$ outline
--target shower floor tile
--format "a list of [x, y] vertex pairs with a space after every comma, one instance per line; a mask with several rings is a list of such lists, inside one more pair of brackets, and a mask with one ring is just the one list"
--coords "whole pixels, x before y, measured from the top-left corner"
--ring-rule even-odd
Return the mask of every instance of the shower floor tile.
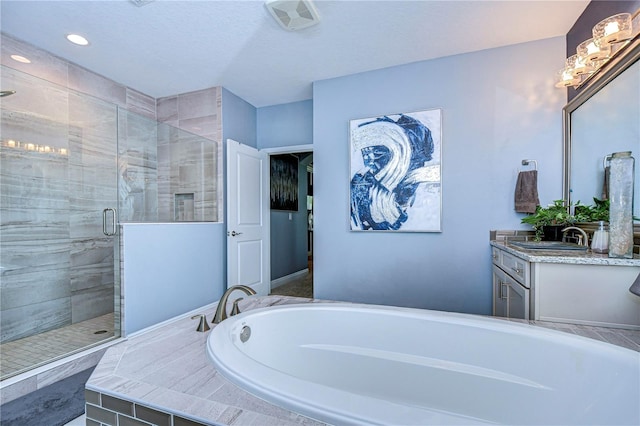
[[32, 336], [0, 344], [0, 377], [4, 379], [52, 361], [101, 342], [114, 336], [114, 314], [110, 313], [102, 316]]

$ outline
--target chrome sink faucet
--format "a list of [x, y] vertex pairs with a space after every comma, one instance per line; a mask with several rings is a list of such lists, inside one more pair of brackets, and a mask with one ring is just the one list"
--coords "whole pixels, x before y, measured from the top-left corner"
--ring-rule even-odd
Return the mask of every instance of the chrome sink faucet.
[[[226, 309], [226, 306], [230, 295], [233, 291], [238, 290], [243, 292], [249, 296], [257, 294], [252, 288], [244, 285], [237, 285], [229, 288], [225, 292], [218, 303], [217, 307], [212, 323], [216, 325], [228, 317]], [[235, 305], [231, 315], [234, 315], [238, 313], [237, 305]]]
[[579, 232], [583, 235], [579, 236], [578, 245], [588, 246], [588, 236], [586, 232], [582, 229], [578, 227], [572, 226], [562, 229], [563, 236], [567, 231], [572, 230], [574, 230]]

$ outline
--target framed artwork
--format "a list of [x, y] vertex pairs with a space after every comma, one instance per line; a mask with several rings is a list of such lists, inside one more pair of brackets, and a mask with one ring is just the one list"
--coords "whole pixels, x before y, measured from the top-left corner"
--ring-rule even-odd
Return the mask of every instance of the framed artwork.
[[421, 111], [350, 120], [350, 230], [357, 231], [441, 232], [441, 207], [442, 203], [441, 184], [441, 109]]
[[298, 158], [290, 154], [274, 155], [270, 156], [270, 195], [271, 201], [270, 205], [272, 210], [294, 211], [298, 211]]

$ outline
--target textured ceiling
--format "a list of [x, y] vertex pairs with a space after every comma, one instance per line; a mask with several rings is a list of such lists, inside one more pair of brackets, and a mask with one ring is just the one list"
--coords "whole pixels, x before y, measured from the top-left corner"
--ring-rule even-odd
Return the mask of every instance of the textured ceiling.
[[[271, 17], [262, 1], [246, 0], [173, 1], [156, 0], [140, 7], [128, 0], [80, 1], [22, 1], [2, 0], [0, 4], [1, 30], [14, 37], [26, 41], [91, 70], [156, 98], [217, 86], [223, 86], [257, 107], [310, 99], [314, 81], [423, 60], [565, 35], [588, 4], [588, 0], [558, 1], [315, 1], [321, 24], [296, 32], [284, 31]], [[80, 47], [68, 43], [64, 36], [73, 31], [90, 39], [90, 46]]]

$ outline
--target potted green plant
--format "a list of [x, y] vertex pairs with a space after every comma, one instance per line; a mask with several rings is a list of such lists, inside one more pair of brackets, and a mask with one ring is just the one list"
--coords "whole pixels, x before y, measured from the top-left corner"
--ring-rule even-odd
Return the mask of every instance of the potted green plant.
[[[562, 239], [562, 234], [561, 230], [566, 227], [573, 225], [577, 222], [581, 222], [586, 221], [588, 217], [577, 209], [576, 214], [572, 215], [568, 206], [566, 206], [564, 200], [554, 200], [553, 204], [546, 207], [537, 206], [535, 213], [522, 218], [521, 222], [532, 226], [535, 233], [535, 240], [540, 241], [541, 239], [554, 241], [558, 241]], [[575, 208], [579, 207], [579, 202], [574, 205]]]
[[610, 204], [609, 200], [601, 200], [595, 197], [593, 198], [594, 204], [592, 205], [579, 205], [575, 207], [576, 214], [580, 213], [582, 215], [586, 217], [585, 222], [598, 222], [602, 221], [607, 222], [609, 221], [609, 210]]

